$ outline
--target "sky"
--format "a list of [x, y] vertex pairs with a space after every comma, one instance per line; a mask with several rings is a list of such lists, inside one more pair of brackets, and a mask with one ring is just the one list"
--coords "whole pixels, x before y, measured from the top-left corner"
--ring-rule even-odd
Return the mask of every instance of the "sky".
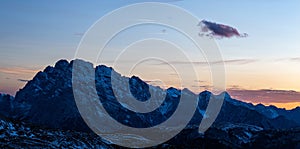
[[[299, 8], [300, 2], [296, 0], [285, 1], [281, 0], [254, 0], [242, 1], [238, 0], [226, 1], [212, 0], [208, 1], [192, 0], [159, 0], [155, 2], [163, 2], [181, 7], [201, 20], [206, 20], [232, 26], [242, 33], [246, 33], [250, 36], [243, 38], [238, 37], [215, 39], [224, 60], [226, 71], [226, 83], [227, 91], [234, 97], [241, 100], [254, 103], [270, 104], [289, 109], [300, 105], [300, 71], [299, 67], [300, 61], [300, 12]], [[22, 1], [13, 0], [0, 2], [0, 51], [0, 92], [14, 95], [22, 87], [39, 71], [43, 70], [48, 65], [54, 65], [57, 60], [62, 59], [72, 60], [75, 56], [76, 50], [83, 35], [97, 20], [113, 10], [123, 6], [144, 1], [130, 0], [100, 1], [67, 1], [50, 0], [40, 1], [34, 0]], [[129, 64], [122, 63], [113, 67], [119, 72], [125, 75], [137, 75], [152, 84], [167, 87], [171, 86], [180, 87], [180, 80], [172, 70], [156, 60], [139, 65], [130, 72], [123, 68]], [[169, 28], [158, 26], [145, 26], [125, 30], [111, 42], [103, 57], [108, 57], [118, 50], [138, 37], [143, 36], [159, 38], [177, 41], [192, 49], [177, 32]], [[154, 53], [153, 49], [157, 49], [156, 53], [168, 54], [177, 47], [161, 41], [146, 41], [132, 46], [127, 54], [135, 55], [141, 49], [148, 52], [140, 52], [139, 56]], [[196, 85], [192, 83], [182, 87], [186, 87], [195, 92], [199, 92], [211, 88], [210, 72], [208, 67], [203, 65], [196, 66], [200, 79], [192, 80]], [[180, 56], [173, 59], [172, 63], [184, 70], [187, 66]], [[195, 62], [201, 62], [205, 60], [202, 54], [191, 59]], [[104, 64], [113, 65], [108, 59]], [[131, 61], [139, 58], [129, 56]], [[124, 61], [129, 57], [124, 56]], [[150, 44], [152, 49], [147, 48]]]

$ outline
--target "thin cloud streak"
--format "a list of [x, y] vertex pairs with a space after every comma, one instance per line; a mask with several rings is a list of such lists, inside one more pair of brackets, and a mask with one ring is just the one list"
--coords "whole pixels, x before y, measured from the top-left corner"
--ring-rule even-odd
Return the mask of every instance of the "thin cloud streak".
[[203, 88], [207, 90], [212, 88], [214, 86], [208, 85], [193, 85], [190, 87], [195, 88]]
[[[235, 59], [231, 60], [217, 61], [210, 63], [213, 64], [219, 64], [236, 65], [242, 65], [256, 62], [259, 60], [251, 59]], [[156, 65], [174, 64], [189, 64], [204, 65], [208, 65], [208, 62], [201, 61], [197, 62], [180, 61], [173, 61], [169, 62], [163, 62], [155, 64]]]
[[162, 29], [160, 32], [156, 32], [150, 33], [148, 34], [155, 35], [167, 35], [168, 33], [166, 29]]
[[207, 82], [208, 81], [198, 80], [194, 80], [194, 82], [203, 83]]
[[290, 61], [299, 62], [300, 62], [300, 57], [297, 57], [293, 58], [289, 58]]
[[33, 68], [17, 67], [0, 67], [0, 73], [11, 74], [15, 74], [13, 75], [20, 74], [33, 74], [39, 71], [41, 69], [37, 68]]
[[156, 80], [147, 80], [144, 82], [149, 83], [162, 83], [162, 81]]
[[227, 89], [227, 90], [231, 96], [237, 99], [251, 102], [256, 103], [281, 103], [296, 102], [300, 102], [300, 92], [295, 91], [291, 90], [281, 90], [263, 89], [255, 90], [239, 89], [238, 87], [236, 88]]
[[79, 33], [74, 33], [73, 35], [77, 37], [81, 37], [86, 33], [77, 32]]
[[275, 62], [281, 61], [285, 61], [286, 63], [286, 61], [293, 62], [300, 62], [300, 57], [289, 57], [287, 58], [282, 58], [274, 59]]
[[156, 0], [153, 2], [160, 2], [165, 3], [169, 3], [181, 1], [185, 1], [183, 0]]

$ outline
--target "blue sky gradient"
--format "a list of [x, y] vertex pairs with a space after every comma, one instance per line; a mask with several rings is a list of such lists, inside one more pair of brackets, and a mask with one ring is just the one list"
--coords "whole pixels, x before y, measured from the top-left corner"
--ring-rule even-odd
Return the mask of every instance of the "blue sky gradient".
[[[221, 51], [225, 60], [243, 60], [252, 62], [245, 64], [233, 64], [231, 63], [226, 66], [228, 88], [239, 86], [239, 89], [255, 90], [264, 89], [293, 90], [300, 91], [300, 71], [299, 67], [300, 61], [300, 8], [300, 1], [294, 0], [287, 1], [279, 0], [255, 0], [243, 1], [239, 0], [225, 1], [209, 0], [211, 1], [187, 0], [171, 0], [167, 1], [155, 1], [158, 2], [165, 2], [176, 5], [185, 9], [199, 18], [199, 22], [203, 19], [232, 26], [238, 29], [239, 31], [248, 33], [250, 37], [244, 38], [237, 38], [221, 39], [217, 40]], [[38, 71], [62, 58], [72, 60], [75, 53], [82, 36], [89, 27], [102, 16], [119, 7], [143, 1], [133, 0], [93, 1], [70, 1], [48, 0], [40, 1], [32, 0], [24, 1], [10, 0], [10, 1], [0, 1], [0, 48], [1, 52], [0, 59], [0, 92], [4, 92], [13, 94], [27, 82], [17, 80], [20, 79], [31, 79], [37, 71]]]

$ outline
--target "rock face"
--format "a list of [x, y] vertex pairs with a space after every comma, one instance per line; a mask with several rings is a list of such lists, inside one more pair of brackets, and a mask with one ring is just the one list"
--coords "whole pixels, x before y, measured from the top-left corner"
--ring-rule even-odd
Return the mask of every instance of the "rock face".
[[135, 76], [134, 76], [129, 79], [130, 90], [131, 94], [137, 99], [135, 100], [146, 101], [151, 97], [151, 95], [149, 89], [149, 85], [141, 80], [141, 79]]
[[16, 105], [15, 109], [16, 113], [13, 117], [19, 120], [34, 124], [51, 128], [57, 128], [64, 129], [77, 130], [88, 131], [89, 129], [81, 118], [77, 108], [74, 100], [71, 81], [72, 69], [72, 64], [64, 60], [59, 60], [55, 65], [55, 67], [48, 66], [44, 71], [37, 73], [33, 80], [29, 81], [24, 88], [17, 92], [15, 99], [13, 103]]
[[[209, 132], [205, 134], [205, 138], [198, 133], [197, 129], [202, 119], [211, 96], [215, 96], [209, 92], [205, 91], [197, 95], [185, 89], [181, 90], [170, 88], [166, 90], [149, 85], [136, 76], [129, 78], [122, 76], [109, 67], [102, 65], [95, 67], [95, 78], [94, 80], [98, 97], [105, 109], [114, 119], [123, 124], [131, 127], [142, 128], [151, 127], [159, 124], [165, 121], [173, 114], [177, 107], [181, 96], [186, 94], [193, 100], [198, 99], [198, 106], [193, 117], [184, 131], [177, 138], [184, 139], [185, 142], [194, 141], [199, 142], [205, 145], [205, 140], [214, 144], [212, 140], [223, 140], [223, 143], [216, 143], [222, 146], [231, 141], [239, 147], [250, 144], [248, 142], [261, 143], [253, 138], [260, 138], [256, 135], [271, 129], [286, 129], [295, 128], [300, 126], [299, 118], [300, 114], [299, 108], [289, 111], [271, 106], [267, 107], [263, 105], [259, 105], [255, 106], [251, 104], [242, 102], [231, 98], [229, 94], [225, 93], [225, 99], [221, 111]], [[37, 73], [35, 77], [27, 83], [25, 87], [17, 92], [15, 98], [11, 96], [0, 94], [0, 115], [19, 121], [29, 123], [34, 126], [62, 130], [86, 132], [88, 133], [91, 131], [82, 118], [78, 110], [74, 99], [72, 85], [72, 70], [74, 61], [69, 62], [65, 60], [61, 60], [56, 63], [54, 67], [50, 66], [46, 67], [43, 71]], [[164, 97], [163, 103], [156, 102], [160, 106], [152, 111], [147, 113], [140, 113], [129, 110], [130, 106], [118, 101], [116, 96], [122, 96], [122, 99], [126, 99], [133, 98], [141, 102], [145, 102], [151, 98], [156, 99]], [[93, 67], [91, 63], [86, 62], [79, 60], [75, 60], [85, 63], [87, 67]], [[231, 135], [240, 134], [234, 137], [241, 141], [235, 141]], [[169, 143], [174, 145], [177, 142], [172, 139]], [[85, 66], [81, 71], [88, 73]], [[115, 90], [114, 86], [114, 82], [118, 82]], [[180, 144], [185, 147], [189, 144]], [[221, 133], [221, 138], [217, 137]], [[81, 78], [86, 79], [84, 75]], [[278, 133], [273, 131], [269, 133]], [[78, 89], [74, 91], [80, 92]]]
[[11, 96], [7, 94], [0, 94], [0, 115], [2, 115], [6, 117], [11, 117], [13, 114], [13, 107], [14, 109], [13, 105], [15, 104], [11, 103], [14, 101], [14, 97]]

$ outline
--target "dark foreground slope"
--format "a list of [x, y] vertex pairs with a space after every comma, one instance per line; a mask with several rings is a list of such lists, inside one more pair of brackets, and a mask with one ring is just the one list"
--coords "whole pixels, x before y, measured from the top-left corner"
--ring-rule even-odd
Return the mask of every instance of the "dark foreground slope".
[[[300, 148], [300, 129], [284, 130], [262, 130], [256, 126], [224, 124], [223, 126], [215, 126], [210, 128], [203, 134], [194, 133], [196, 130], [191, 128], [185, 129], [177, 136], [167, 142], [151, 148], [208, 148], [206, 149], [215, 148], [269, 148], [276, 149], [287, 148], [291, 149], [296, 148]], [[2, 117], [0, 120], [0, 148], [103, 148], [107, 149], [114, 148], [122, 148], [104, 140], [93, 133], [81, 132], [68, 130], [68, 131], [57, 129], [47, 129], [34, 126], [30, 126], [21, 122], [6, 119]]]

